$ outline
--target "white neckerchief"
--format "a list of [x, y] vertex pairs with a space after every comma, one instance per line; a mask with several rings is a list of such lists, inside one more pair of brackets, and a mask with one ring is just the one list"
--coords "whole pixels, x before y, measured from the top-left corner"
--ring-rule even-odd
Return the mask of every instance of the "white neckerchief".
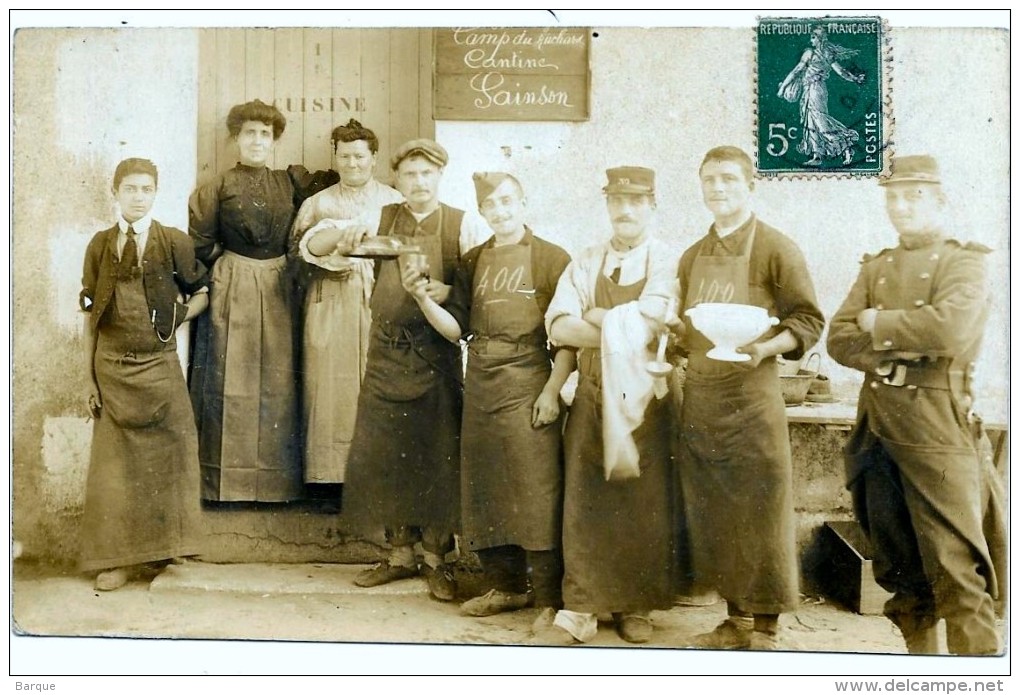
[[645, 277], [650, 236], [649, 234], [643, 241], [633, 248], [621, 251], [614, 248], [611, 241], [606, 243], [607, 251], [603, 270], [603, 274], [607, 277], [611, 277], [612, 273], [618, 268], [620, 269], [619, 285], [629, 285], [639, 281]]
[[137, 254], [140, 264], [143, 257], [149, 231], [152, 221], [152, 215], [148, 214], [132, 223], [129, 223], [121, 217], [118, 220], [119, 232], [117, 242], [117, 246], [118, 258], [120, 258], [127, 240], [127, 231], [130, 224], [136, 234], [135, 238], [137, 249]]

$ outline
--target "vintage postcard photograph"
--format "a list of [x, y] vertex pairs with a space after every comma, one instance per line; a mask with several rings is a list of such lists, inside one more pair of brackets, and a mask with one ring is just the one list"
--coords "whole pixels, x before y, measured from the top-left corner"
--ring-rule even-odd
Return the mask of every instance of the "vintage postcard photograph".
[[[32, 685], [56, 675], [492, 673], [843, 674], [896, 691], [898, 673], [963, 674], [973, 692], [986, 676], [1008, 674], [1010, 41], [1009, 12], [733, 11], [608, 12], [523, 10], [452, 12], [14, 12], [12, 16], [12, 276], [11, 671]], [[823, 677], [812, 688], [850, 687]]]

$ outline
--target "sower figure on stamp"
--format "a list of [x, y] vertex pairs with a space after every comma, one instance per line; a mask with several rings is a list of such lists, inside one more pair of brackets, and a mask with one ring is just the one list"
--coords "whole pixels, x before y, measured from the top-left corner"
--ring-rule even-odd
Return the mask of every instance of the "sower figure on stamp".
[[824, 159], [842, 157], [845, 165], [852, 163], [853, 149], [860, 136], [856, 130], [849, 128], [829, 114], [827, 81], [831, 70], [848, 82], [860, 84], [865, 80], [864, 74], [853, 74], [840, 65], [839, 61], [853, 57], [857, 52], [829, 42], [825, 28], [818, 25], [811, 33], [811, 47], [804, 50], [800, 60], [781, 83], [778, 90], [780, 97], [791, 102], [799, 101], [803, 137], [797, 147], [798, 151], [812, 157], [804, 164], [811, 166], [821, 165]]
[[[684, 252], [679, 265], [681, 307], [685, 310], [702, 302], [730, 302], [763, 307], [780, 322], [756, 341], [736, 350], [749, 356], [744, 362], [718, 361], [706, 355], [713, 344], [685, 319], [680, 340], [688, 359], [680, 426], [679, 467], [695, 574], [706, 586], [714, 586], [727, 603], [728, 617], [713, 631], [695, 637], [692, 647], [723, 649], [789, 649], [793, 641], [779, 631], [779, 614], [794, 610], [798, 603], [798, 566], [796, 554], [790, 442], [775, 355], [797, 360], [817, 341], [825, 324], [803, 256], [794, 242], [755, 216], [750, 205], [753, 186], [752, 162], [743, 150], [725, 145], [708, 151], [699, 171], [704, 202], [715, 218], [708, 234]], [[716, 297], [704, 291], [709, 287], [722, 288]]]
[[[358, 586], [374, 586], [420, 574], [413, 544], [421, 541], [424, 553], [424, 571], [433, 597], [447, 602], [456, 596], [449, 556], [455, 548], [454, 535], [460, 517], [460, 440], [462, 371], [459, 346], [449, 342], [430, 325], [415, 299], [404, 289], [397, 260], [377, 261], [375, 284], [370, 303], [372, 316], [365, 376], [362, 383], [348, 465], [345, 514], [358, 529], [367, 532], [383, 527], [392, 549], [387, 560], [355, 577]], [[416, 139], [399, 146], [391, 158], [397, 186], [407, 203], [386, 205], [381, 212], [379, 235], [398, 237], [420, 247], [428, 265], [427, 295], [440, 304], [447, 301], [461, 255], [488, 236], [481, 221], [439, 201], [439, 183], [448, 158], [446, 150], [433, 140]], [[366, 235], [364, 227], [345, 228], [337, 246], [341, 253], [353, 251]]]
[[899, 234], [899, 245], [864, 259], [859, 276], [833, 320], [827, 343], [829, 354], [840, 363], [866, 373], [859, 399], [858, 422], [846, 450], [847, 477], [857, 515], [870, 540], [877, 582], [893, 594], [883, 611], [901, 629], [910, 653], [937, 653], [936, 623], [945, 618], [948, 650], [955, 654], [995, 654], [1001, 649], [993, 601], [1004, 583], [1000, 562], [1005, 554], [1001, 483], [991, 461], [991, 451], [974, 411], [971, 379], [988, 312], [989, 298], [985, 266], [986, 247], [947, 238], [941, 223], [945, 202], [936, 161], [927, 155], [893, 158], [890, 178], [883, 181], [889, 218]]
[[550, 350], [543, 320], [560, 276], [571, 259], [565, 250], [536, 236], [525, 223], [526, 204], [521, 183], [504, 171], [473, 174], [479, 209], [495, 235], [463, 257], [446, 310], [427, 294], [427, 282], [418, 270], [409, 267], [403, 281], [433, 326], [453, 343], [465, 335], [468, 341], [461, 448], [461, 485], [463, 536], [467, 548], [476, 552], [492, 590], [461, 605], [464, 615], [487, 616], [532, 605], [554, 613], [562, 604], [561, 528], [563, 483], [560, 390], [577, 363], [573, 349]]
[[[88, 387], [87, 405], [94, 422], [81, 535], [81, 569], [100, 570], [95, 586], [100, 590], [115, 590], [148, 568], [144, 563], [161, 563], [197, 552], [197, 520], [200, 513], [198, 443], [194, 417], [183, 372], [176, 351], [175, 329], [208, 307], [207, 270], [196, 260], [192, 240], [182, 231], [162, 225], [150, 216], [158, 184], [158, 170], [149, 160], [133, 158], [122, 161], [115, 170], [112, 189], [121, 211], [116, 225], [93, 236], [85, 255], [80, 305], [85, 313], [85, 363]], [[185, 303], [178, 302], [178, 295], [190, 296]]]
[[578, 348], [579, 381], [564, 433], [565, 469], [563, 532], [564, 575], [563, 588], [564, 609], [544, 625], [535, 625], [535, 643], [573, 644], [595, 637], [599, 613], [612, 613], [620, 636], [628, 642], [647, 642], [652, 636], [651, 610], [671, 608], [674, 598], [674, 470], [671, 453], [669, 403], [665, 378], [651, 376], [646, 367], [656, 354], [647, 347], [662, 331], [669, 306], [676, 306], [676, 254], [650, 234], [655, 207], [654, 171], [641, 167], [621, 167], [607, 170], [608, 183], [603, 189], [613, 232], [611, 239], [587, 248], [564, 270], [545, 318], [549, 336], [555, 345]]

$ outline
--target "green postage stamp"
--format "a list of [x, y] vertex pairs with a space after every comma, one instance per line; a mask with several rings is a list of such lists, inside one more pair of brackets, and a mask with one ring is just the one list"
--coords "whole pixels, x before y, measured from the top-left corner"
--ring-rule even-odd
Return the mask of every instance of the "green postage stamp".
[[883, 24], [879, 17], [829, 17], [821, 18], [760, 18], [757, 29], [757, 112], [756, 135], [758, 172], [762, 175], [827, 175], [876, 176], [883, 172], [889, 153], [888, 77]]

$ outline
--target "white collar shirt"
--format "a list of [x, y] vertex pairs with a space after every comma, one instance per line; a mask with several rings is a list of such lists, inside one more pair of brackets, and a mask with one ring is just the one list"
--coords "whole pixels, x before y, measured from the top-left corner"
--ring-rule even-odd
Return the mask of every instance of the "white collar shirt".
[[117, 241], [117, 245], [118, 259], [122, 256], [124, 247], [127, 240], [127, 233], [129, 226], [133, 229], [136, 234], [135, 240], [137, 247], [137, 254], [140, 264], [143, 257], [152, 220], [151, 215], [147, 215], [132, 223], [129, 223], [121, 217], [118, 221], [119, 231]]

